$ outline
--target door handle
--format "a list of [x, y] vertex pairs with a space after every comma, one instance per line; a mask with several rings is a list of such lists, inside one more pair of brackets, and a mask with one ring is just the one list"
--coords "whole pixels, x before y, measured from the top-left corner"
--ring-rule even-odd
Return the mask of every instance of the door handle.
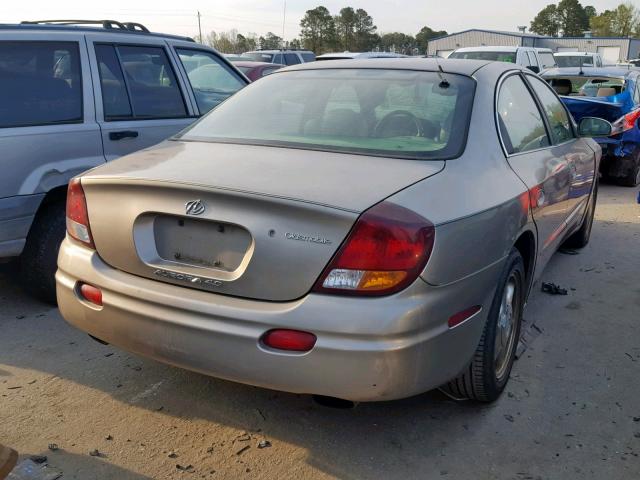
[[125, 138], [136, 138], [140, 135], [137, 131], [127, 130], [125, 131], [118, 131], [110, 132], [109, 135], [109, 139], [113, 141], [116, 141], [121, 140]]

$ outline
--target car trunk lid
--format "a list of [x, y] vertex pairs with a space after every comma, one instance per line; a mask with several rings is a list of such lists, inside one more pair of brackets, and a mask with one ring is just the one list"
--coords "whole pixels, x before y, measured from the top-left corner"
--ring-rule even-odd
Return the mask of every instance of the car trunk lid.
[[130, 273], [182, 286], [260, 300], [285, 301], [298, 298], [307, 293], [348, 233], [361, 212], [405, 187], [442, 170], [444, 161], [413, 161], [256, 146], [183, 142], [166, 142], [160, 146], [113, 162], [88, 173], [82, 178], [93, 237], [98, 253], [111, 266]]

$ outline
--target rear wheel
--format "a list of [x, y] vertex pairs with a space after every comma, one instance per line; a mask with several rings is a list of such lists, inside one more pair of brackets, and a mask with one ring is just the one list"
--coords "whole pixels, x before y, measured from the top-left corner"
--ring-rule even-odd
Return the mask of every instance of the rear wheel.
[[583, 222], [580, 228], [566, 239], [561, 247], [568, 248], [584, 248], [589, 242], [594, 219], [595, 209], [597, 203], [598, 183], [596, 182], [584, 217]]
[[57, 258], [60, 245], [65, 235], [65, 202], [56, 202], [42, 208], [38, 213], [31, 228], [24, 250], [20, 258], [20, 277], [25, 290], [42, 301], [55, 305], [56, 300], [55, 274], [57, 267]]
[[513, 365], [517, 344], [519, 339], [526, 286], [526, 276], [523, 260], [518, 250], [514, 248], [508, 257], [505, 268], [499, 282], [480, 341], [470, 365], [458, 377], [447, 384], [443, 390], [457, 398], [465, 398], [485, 402], [491, 402], [497, 399], [505, 388]]

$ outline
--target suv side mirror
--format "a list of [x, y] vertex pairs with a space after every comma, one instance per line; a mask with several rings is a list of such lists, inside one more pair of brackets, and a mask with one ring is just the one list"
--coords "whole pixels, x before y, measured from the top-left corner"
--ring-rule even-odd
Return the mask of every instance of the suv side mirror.
[[603, 119], [594, 117], [583, 117], [579, 123], [578, 132], [581, 137], [605, 137], [611, 135], [612, 131], [612, 125], [607, 121]]
[[531, 65], [527, 67], [527, 68], [534, 73], [538, 74], [539, 72], [540, 74], [540, 67]]

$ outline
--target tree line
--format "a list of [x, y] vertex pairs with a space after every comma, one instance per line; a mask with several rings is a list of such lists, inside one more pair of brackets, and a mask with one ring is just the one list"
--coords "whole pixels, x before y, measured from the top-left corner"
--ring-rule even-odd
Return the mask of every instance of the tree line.
[[632, 3], [622, 3], [612, 10], [605, 10], [599, 13], [593, 6], [583, 6], [579, 0], [562, 0], [557, 4], [549, 4], [539, 12], [530, 24], [530, 30], [535, 33], [548, 36], [583, 37], [586, 31], [590, 31], [595, 36], [640, 37], [640, 12]]
[[300, 23], [300, 37], [285, 41], [271, 31], [262, 37], [251, 33], [244, 35], [233, 29], [227, 32], [212, 32], [203, 39], [204, 43], [224, 53], [240, 53], [257, 49], [302, 48], [311, 50], [318, 55], [329, 52], [350, 51], [354, 52], [381, 51], [388, 51], [410, 55], [426, 53], [428, 41], [433, 38], [446, 35], [446, 31], [434, 30], [427, 26], [423, 27], [415, 36], [399, 32], [379, 33], [373, 19], [364, 9], [348, 7], [343, 8], [334, 16], [325, 6], [319, 6], [313, 9], [307, 10]]

